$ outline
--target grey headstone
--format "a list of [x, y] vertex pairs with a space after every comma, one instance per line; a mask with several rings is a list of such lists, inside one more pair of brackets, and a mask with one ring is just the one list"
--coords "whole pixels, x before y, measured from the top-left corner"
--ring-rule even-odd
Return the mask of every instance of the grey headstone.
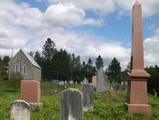
[[83, 84], [87, 84], [88, 83], [88, 79], [86, 78], [84, 78], [83, 83]]
[[118, 83], [116, 83], [115, 86], [115, 90], [117, 91], [121, 91], [122, 89], [122, 85]]
[[97, 82], [96, 87], [96, 91], [99, 92], [103, 92], [107, 90], [108, 89], [110, 88], [108, 87], [107, 87], [106, 83], [106, 79], [107, 79], [105, 74], [103, 70], [103, 68], [100, 68], [97, 72], [97, 77], [96, 84]]
[[83, 84], [83, 107], [84, 111], [86, 111], [93, 108], [93, 93], [94, 89], [93, 85], [92, 85], [88, 83], [89, 84]]
[[31, 107], [29, 106], [31, 105], [26, 102], [27, 101], [21, 100], [18, 100], [14, 101], [11, 105], [11, 120], [30, 120], [30, 109]]
[[83, 116], [82, 108], [83, 104], [82, 99], [83, 99], [82, 97], [82, 93], [79, 91], [75, 89], [70, 88], [68, 89], [67, 89], [62, 92], [61, 99], [61, 120], [82, 120]]
[[122, 90], [127, 91], [127, 86], [128, 86], [127, 82], [123, 82], [122, 89]]

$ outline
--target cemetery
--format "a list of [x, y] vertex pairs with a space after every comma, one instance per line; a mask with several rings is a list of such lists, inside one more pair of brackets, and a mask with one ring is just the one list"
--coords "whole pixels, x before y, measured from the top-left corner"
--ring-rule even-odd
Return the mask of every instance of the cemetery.
[[[130, 120], [138, 119], [149, 120], [149, 119], [142, 114], [128, 114], [127, 109], [125, 104], [127, 101], [126, 92], [124, 91], [118, 91], [109, 89], [108, 91], [101, 93], [94, 92], [93, 98], [93, 102], [91, 108], [90, 107], [91, 103], [87, 105], [87, 111], [83, 111], [83, 120], [103, 120], [107, 119], [114, 120], [114, 119], [121, 120], [125, 120], [127, 119], [129, 115]], [[42, 82], [41, 85], [41, 103], [43, 103], [42, 108], [38, 109], [36, 108], [31, 110], [30, 115], [30, 119], [33, 120], [60, 120], [61, 113], [60, 112], [60, 102], [61, 92], [66, 89], [64, 85], [53, 84], [49, 84], [52, 82]], [[10, 118], [11, 113], [10, 112], [11, 106], [10, 106], [15, 100], [20, 99], [20, 97], [19, 90], [15, 90], [9, 89], [8, 88], [5, 81], [1, 81], [0, 88], [0, 96], [1, 94], [0, 101], [0, 119], [5, 120], [9, 120]], [[153, 115], [149, 116], [151, 120], [155, 120], [159, 118], [159, 111], [158, 113], [159, 105], [159, 100], [157, 97], [153, 96], [150, 95], [148, 99], [149, 104], [151, 104], [152, 108], [152, 114]], [[83, 87], [79, 84], [70, 84], [69, 83], [68, 88], [73, 88], [77, 89], [82, 92]]]
[[144, 56], [144, 48], [142, 24], [142, 5], [140, 0], [135, 0], [132, 9], [132, 42], [129, 67], [124, 71], [121, 70], [120, 63], [114, 56], [109, 66], [105, 69], [104, 63], [102, 58], [99, 54], [94, 64], [90, 57], [87, 63], [80, 61], [80, 57], [73, 54], [67, 53], [67, 51], [62, 49], [59, 50], [55, 48], [55, 43], [49, 37], [45, 42], [41, 57], [41, 53], [37, 51], [35, 55], [32, 53], [27, 53], [21, 49], [13, 56], [11, 58], [7, 58], [7, 64], [5, 56], [3, 59], [3, 64], [5, 64], [4, 70], [5, 72], [0, 71], [0, 75], [6, 74], [0, 78], [0, 120], [159, 120], [159, 91], [157, 82], [151, 81], [159, 77], [157, 73], [159, 68], [156, 64], [155, 69], [155, 75], [152, 68], [145, 68], [144, 63], [145, 63]]

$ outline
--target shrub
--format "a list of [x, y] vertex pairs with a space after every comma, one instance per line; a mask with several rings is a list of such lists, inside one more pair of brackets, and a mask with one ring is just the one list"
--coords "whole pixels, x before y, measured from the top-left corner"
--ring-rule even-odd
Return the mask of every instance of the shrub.
[[19, 89], [20, 87], [20, 82], [23, 78], [23, 77], [20, 73], [16, 73], [14, 72], [12, 73], [11, 74], [11, 75], [9, 79], [9, 87], [15, 89]]

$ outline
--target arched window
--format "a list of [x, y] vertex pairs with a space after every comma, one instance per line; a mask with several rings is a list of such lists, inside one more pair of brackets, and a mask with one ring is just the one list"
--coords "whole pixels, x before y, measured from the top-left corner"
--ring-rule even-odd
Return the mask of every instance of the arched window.
[[19, 72], [22, 73], [22, 63], [20, 61], [19, 66]]
[[15, 72], [18, 72], [18, 64], [15, 64]]
[[25, 75], [26, 71], [26, 64], [24, 64], [23, 67], [23, 72]]

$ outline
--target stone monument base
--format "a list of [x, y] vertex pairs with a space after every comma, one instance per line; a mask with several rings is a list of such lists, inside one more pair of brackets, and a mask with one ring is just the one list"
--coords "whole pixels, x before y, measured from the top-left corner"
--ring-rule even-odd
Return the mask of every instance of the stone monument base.
[[38, 108], [38, 109], [42, 109], [43, 105], [42, 103], [30, 103], [29, 101], [30, 106], [31, 104], [31, 109]]
[[131, 113], [151, 113], [151, 106], [147, 104], [128, 104], [128, 112]]

